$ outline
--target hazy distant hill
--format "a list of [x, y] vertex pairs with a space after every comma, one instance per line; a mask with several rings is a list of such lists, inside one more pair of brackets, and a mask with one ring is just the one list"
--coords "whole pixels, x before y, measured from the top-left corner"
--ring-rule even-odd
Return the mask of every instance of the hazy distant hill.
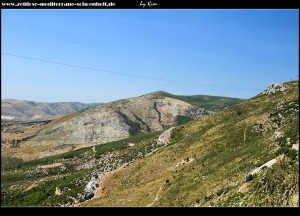
[[67, 114], [81, 110], [96, 105], [95, 103], [91, 104], [87, 104], [78, 102], [66, 102], [48, 103], [28, 101], [24, 100], [10, 99], [1, 99], [1, 120], [26, 120], [41, 119], [50, 117], [58, 115], [62, 115]]
[[157, 91], [152, 93], [152, 95], [158, 98], [163, 97], [168, 97], [184, 101], [191, 104], [192, 105], [196, 106], [212, 111], [216, 112], [227, 108], [231, 106], [239, 103], [245, 100], [243, 99], [217, 96], [201, 95], [175, 95], [162, 91]]

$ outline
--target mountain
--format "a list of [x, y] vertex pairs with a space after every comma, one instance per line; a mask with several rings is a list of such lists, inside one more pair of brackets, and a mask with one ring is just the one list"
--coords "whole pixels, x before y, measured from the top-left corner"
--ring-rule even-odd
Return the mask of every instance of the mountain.
[[28, 101], [24, 100], [10, 99], [1, 99], [1, 120], [33, 120], [46, 118], [58, 115], [62, 115], [67, 114], [81, 110], [93, 106], [97, 105], [96, 103], [88, 104], [77, 102], [67, 102], [47, 103]]
[[103, 143], [128, 137], [140, 133], [144, 133], [162, 130], [175, 126], [178, 123], [184, 122], [211, 114], [213, 112], [197, 107], [193, 106], [187, 103], [173, 98], [163, 97], [158, 99], [153, 97], [151, 93], [144, 96], [116, 101], [116, 102], [104, 104], [104, 105], [92, 107], [81, 112], [72, 118], [48, 128], [38, 133], [35, 139], [63, 139], [63, 144], [77, 143], [77, 144], [90, 142], [95, 143]]
[[[114, 102], [92, 107], [78, 112], [70, 114], [51, 122], [27, 141], [36, 146], [55, 145], [67, 145], [74, 144], [78, 145], [93, 144], [99, 144], [113, 141], [123, 139], [136, 134], [145, 133], [164, 130], [177, 125], [212, 114], [214, 112], [197, 106], [194, 106], [182, 100], [175, 99], [176, 95], [166, 94], [171, 97], [160, 95], [156, 92], [138, 97], [120, 100]], [[214, 97], [213, 101], [220, 100], [219, 105], [224, 106], [222, 98], [215, 99]], [[229, 99], [233, 104], [242, 101], [237, 99]], [[210, 96], [205, 96], [208, 101]], [[226, 99], [225, 103], [229, 103]]]
[[2, 206], [184, 206], [299, 206], [299, 85], [297, 81], [270, 86], [262, 93], [250, 99], [221, 111], [199, 119], [166, 130], [136, 135], [125, 139], [103, 144], [79, 149], [53, 156], [25, 162], [10, 155], [2, 156], [1, 165]]
[[[28, 122], [18, 122], [15, 124], [12, 122], [2, 124], [1, 131], [1, 143], [3, 150], [1, 155], [12, 155], [27, 160], [48, 156], [95, 144], [100, 144], [126, 138], [133, 135], [163, 130], [196, 119], [210, 115], [214, 112], [203, 108], [202, 109], [200, 101], [198, 106], [194, 106], [184, 101], [174, 98], [181, 97], [163, 92], [171, 97], [164, 96], [158, 92], [154, 92], [138, 97], [125, 99], [88, 108], [83, 110], [58, 117], [53, 117], [46, 121], [37, 120]], [[199, 96], [198, 99], [202, 98], [203, 106], [209, 107], [207, 101], [213, 101], [222, 107], [227, 107], [229, 103], [233, 104], [243, 101], [239, 99], [217, 97]], [[186, 99], [190, 96], [184, 96]]]

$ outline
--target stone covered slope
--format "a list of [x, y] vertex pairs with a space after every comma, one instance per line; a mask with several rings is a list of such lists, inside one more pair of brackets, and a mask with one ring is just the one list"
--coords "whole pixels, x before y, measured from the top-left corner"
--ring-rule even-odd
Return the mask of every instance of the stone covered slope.
[[78, 102], [68, 102], [46, 103], [36, 102], [23, 100], [11, 99], [1, 99], [1, 120], [32, 120], [46, 118], [58, 115], [63, 115], [78, 111], [95, 105], [97, 104], [86, 104]]
[[39, 139], [43, 140], [48, 139], [52, 140], [57, 139], [57, 142], [64, 144], [94, 143], [98, 144], [121, 139], [135, 134], [163, 130], [183, 122], [209, 115], [211, 112], [199, 107], [195, 107], [185, 102], [176, 99], [165, 97], [157, 99], [150, 94], [143, 96], [134, 98], [126, 99], [87, 109], [81, 112], [70, 120], [62, 122], [40, 132], [35, 139]]

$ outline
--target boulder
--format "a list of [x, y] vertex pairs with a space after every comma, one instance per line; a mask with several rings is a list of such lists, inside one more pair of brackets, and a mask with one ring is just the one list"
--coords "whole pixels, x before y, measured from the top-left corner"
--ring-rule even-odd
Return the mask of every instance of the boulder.
[[299, 151], [299, 142], [298, 144], [294, 144], [292, 145], [292, 149], [296, 149], [294, 150]]
[[272, 84], [267, 87], [262, 93], [262, 94], [266, 94], [269, 95], [279, 91], [281, 91], [281, 92], [285, 90], [286, 88], [282, 83], [278, 83], [276, 84]]
[[97, 183], [97, 178], [95, 177], [93, 177], [88, 183], [85, 188], [84, 191], [84, 199], [87, 199], [85, 200], [93, 198], [96, 192], [97, 186], [96, 187]]
[[171, 142], [171, 136], [172, 130], [175, 128], [173, 127], [165, 131], [161, 134], [157, 140], [157, 145], [163, 145], [167, 144]]
[[282, 137], [283, 137], [283, 133], [279, 131], [275, 131], [273, 135], [272, 136], [273, 139], [276, 140]]
[[55, 195], [57, 195], [58, 196], [62, 194], [61, 190], [57, 187], [56, 186]]

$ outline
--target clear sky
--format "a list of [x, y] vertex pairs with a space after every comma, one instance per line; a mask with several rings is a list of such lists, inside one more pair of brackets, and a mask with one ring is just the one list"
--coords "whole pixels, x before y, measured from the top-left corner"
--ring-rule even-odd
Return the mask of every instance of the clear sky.
[[1, 85], [3, 98], [13, 98], [45, 102], [73, 101], [88, 102], [107, 102], [123, 98], [138, 96], [157, 90], [161, 90], [180, 95], [190, 95], [201, 94], [245, 98], [253, 97], [266, 88], [268, 84], [298, 79], [299, 57], [299, 35], [298, 10], [108, 10], [56, 10], [1, 10], [2, 26], [2, 45], [1, 52], [102, 70], [175, 81], [199, 83], [194, 85], [154, 80], [78, 68], [25, 59], [1, 54], [2, 62], [1, 68], [2, 74]]

